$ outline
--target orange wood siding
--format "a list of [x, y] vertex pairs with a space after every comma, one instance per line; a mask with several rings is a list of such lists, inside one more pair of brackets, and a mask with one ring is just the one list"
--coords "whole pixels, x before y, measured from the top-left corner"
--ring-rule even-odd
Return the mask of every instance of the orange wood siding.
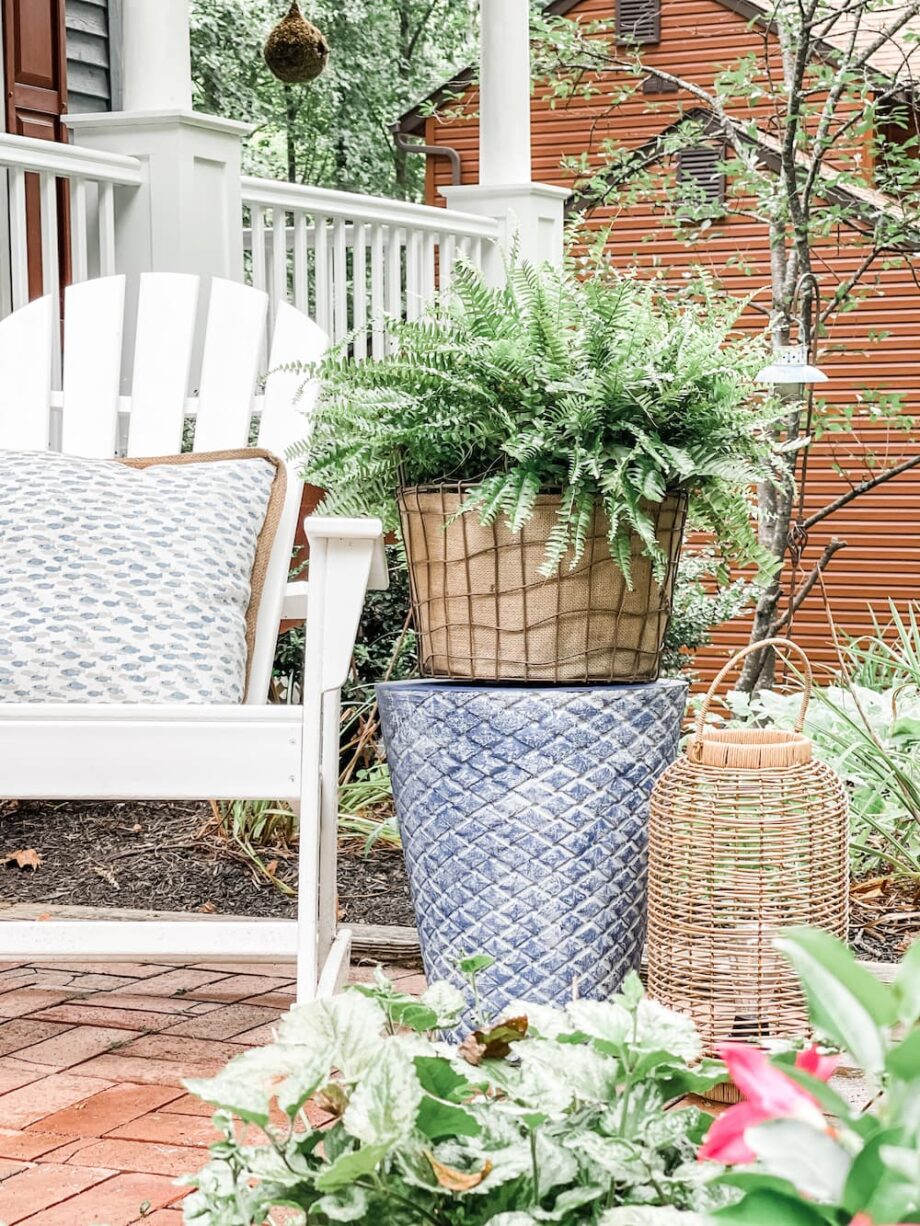
[[[832, 536], [848, 542], [827, 571], [827, 586], [835, 619], [842, 630], [855, 636], [871, 630], [870, 604], [883, 616], [890, 596], [901, 604], [920, 599], [920, 467], [855, 500], [813, 529], [802, 565], [806, 574]], [[857, 405], [865, 388], [902, 393], [905, 413], [920, 420], [920, 358], [918, 352], [920, 289], [908, 268], [882, 268], [865, 283], [874, 291], [858, 310], [837, 318], [819, 361], [831, 379], [820, 391], [831, 406]], [[589, 224], [595, 229], [611, 227], [608, 249], [618, 267], [663, 268], [675, 277], [695, 266], [708, 266], [731, 293], [746, 296], [757, 290], [757, 301], [769, 306], [766, 229], [754, 220], [733, 215], [714, 225], [705, 240], [693, 244], [650, 201], [618, 208], [615, 202], [594, 211]], [[563, 158], [598, 150], [607, 136], [630, 146], [643, 145], [697, 102], [690, 94], [635, 98], [613, 107], [604, 80], [599, 95], [553, 106], [539, 90], [532, 106], [533, 178], [570, 187], [573, 179], [562, 168]], [[661, 43], [646, 50], [646, 61], [708, 87], [715, 72], [745, 54], [762, 53], [765, 36], [716, 0], [662, 0]], [[811, 449], [805, 504], [806, 516], [847, 490], [847, 482], [833, 467], [839, 456], [902, 458], [920, 452], [920, 425], [907, 431], [877, 423], [857, 426], [857, 437], [828, 434]], [[472, 90], [465, 102], [474, 117], [426, 120], [426, 141], [459, 149], [464, 184], [478, 181], [477, 98]], [[864, 252], [859, 235], [845, 227], [822, 243], [818, 265], [825, 302], [841, 279], [853, 271]], [[795, 636], [818, 662], [832, 663], [835, 657], [821, 595], [815, 591], [795, 618]], [[746, 641], [749, 622], [737, 622], [718, 630], [713, 647], [699, 655], [700, 670], [708, 676], [729, 649]], [[613, 0], [585, 0], [568, 16], [588, 20], [613, 17]], [[437, 189], [448, 181], [441, 158], [428, 164], [428, 202], [443, 203]], [[754, 270], [747, 276], [729, 262], [740, 253]], [[854, 482], [867, 475], [859, 458], [848, 466]], [[872, 332], [889, 332], [887, 339], [867, 343]], [[759, 326], [756, 312], [747, 312], [751, 326]]]

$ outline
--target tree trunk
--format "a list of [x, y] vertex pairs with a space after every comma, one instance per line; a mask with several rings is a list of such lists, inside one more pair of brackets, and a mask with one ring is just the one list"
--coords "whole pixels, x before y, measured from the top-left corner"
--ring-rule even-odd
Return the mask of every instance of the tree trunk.
[[297, 150], [294, 129], [297, 111], [297, 105], [293, 90], [290, 85], [285, 84], [283, 88], [286, 123], [286, 145], [287, 173], [288, 181], [292, 183], [298, 182], [297, 169]]

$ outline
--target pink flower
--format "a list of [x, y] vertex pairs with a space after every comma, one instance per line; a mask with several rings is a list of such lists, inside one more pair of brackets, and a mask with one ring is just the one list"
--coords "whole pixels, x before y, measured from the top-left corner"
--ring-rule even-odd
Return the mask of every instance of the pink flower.
[[[726, 1043], [718, 1049], [729, 1070], [733, 1082], [745, 1097], [745, 1101], [730, 1108], [714, 1121], [698, 1154], [700, 1159], [711, 1159], [730, 1165], [755, 1162], [756, 1155], [744, 1139], [747, 1129], [772, 1119], [783, 1118], [798, 1119], [826, 1132], [827, 1125], [817, 1100], [769, 1060], [765, 1052], [756, 1047], [737, 1043]], [[837, 1060], [820, 1056], [815, 1046], [797, 1056], [796, 1067], [825, 1081], [831, 1076]]]
[[877, 1226], [867, 1214], [860, 1212], [851, 1221], [850, 1226]]
[[836, 1070], [840, 1060], [840, 1056], [824, 1056], [820, 1055], [817, 1045], [812, 1044], [809, 1048], [799, 1053], [795, 1061], [795, 1066], [802, 1071], [826, 1083]]

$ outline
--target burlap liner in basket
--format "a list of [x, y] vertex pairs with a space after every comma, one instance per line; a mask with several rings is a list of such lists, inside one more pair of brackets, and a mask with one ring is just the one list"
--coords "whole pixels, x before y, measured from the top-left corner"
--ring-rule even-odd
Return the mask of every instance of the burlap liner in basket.
[[268, 450], [251, 448], [196, 453], [190, 452], [172, 456], [123, 458], [120, 462], [132, 468], [144, 469], [149, 467], [243, 460], [265, 460], [275, 468], [275, 472], [264, 519], [257, 543], [250, 582], [250, 599], [246, 615], [246, 640], [247, 652], [246, 683], [248, 684], [264, 582], [285, 501], [287, 477], [284, 464]]
[[[826, 765], [812, 758], [812, 742], [801, 733], [811, 688], [811, 669], [800, 648], [786, 640], [772, 639], [740, 651], [721, 671], [706, 696], [687, 750], [657, 781], [649, 805], [648, 991], [654, 1000], [693, 1017], [708, 1055], [722, 1042], [805, 1038], [809, 1032], [808, 1011], [795, 972], [773, 944], [778, 932], [791, 926], [812, 926], [846, 939], [848, 914], [848, 803], [842, 783]], [[705, 727], [706, 712], [720, 682], [742, 657], [769, 644], [799, 652], [804, 662], [805, 693], [794, 731], [751, 728], [715, 730]], [[735, 1087], [726, 1085], [709, 1096], [723, 1102], [739, 1101]]]
[[408, 563], [422, 675], [463, 679], [592, 682], [637, 682], [657, 678], [686, 515], [686, 497], [676, 494], [657, 505], [644, 507], [654, 520], [657, 538], [669, 562], [663, 583], [657, 583], [639, 537], [632, 537], [633, 591], [629, 591], [619, 567], [610, 556], [606, 517], [601, 506], [596, 507], [582, 559], [571, 570], [566, 561], [550, 579], [539, 574], [561, 499], [556, 493], [538, 495], [532, 517], [516, 535], [500, 520], [484, 527], [476, 513], [457, 514], [470, 486], [457, 484], [402, 488], [398, 499]]

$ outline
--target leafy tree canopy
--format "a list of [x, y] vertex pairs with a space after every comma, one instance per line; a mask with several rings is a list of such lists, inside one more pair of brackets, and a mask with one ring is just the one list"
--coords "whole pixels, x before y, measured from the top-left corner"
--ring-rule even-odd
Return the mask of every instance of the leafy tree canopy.
[[304, 15], [321, 29], [332, 49], [326, 73], [307, 86], [285, 86], [274, 78], [263, 62], [262, 47], [269, 29], [287, 12], [288, 0], [191, 0], [194, 103], [199, 110], [252, 123], [255, 129], [244, 149], [244, 168], [248, 173], [314, 185], [405, 198], [421, 197], [425, 159], [395, 151], [390, 126], [400, 114], [459, 66], [468, 63], [473, 53], [477, 4], [472, 0], [303, 0]]

